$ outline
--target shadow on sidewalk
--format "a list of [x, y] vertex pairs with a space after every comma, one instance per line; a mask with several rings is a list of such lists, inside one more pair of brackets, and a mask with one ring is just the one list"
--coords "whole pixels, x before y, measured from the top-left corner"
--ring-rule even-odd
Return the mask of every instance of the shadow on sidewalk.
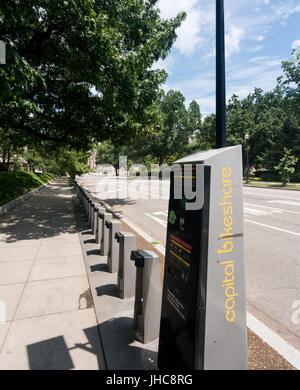
[[13, 243], [22, 240], [37, 240], [43, 238], [49, 238], [58, 236], [64, 233], [68, 233], [72, 234], [77, 232], [74, 216], [74, 211], [70, 194], [70, 187], [66, 179], [59, 179], [44, 188], [24, 202], [0, 216], [0, 233], [3, 237], [1, 241], [7, 243]]
[[107, 284], [109, 285], [105, 285], [98, 287], [96, 287], [96, 292], [98, 297], [105, 295], [114, 297], [118, 297], [118, 295], [117, 286], [114, 284]]
[[113, 370], [157, 370], [157, 341], [147, 344], [142, 344], [135, 341], [133, 327], [133, 317], [122, 316], [124, 317], [113, 318], [100, 324], [99, 327], [108, 369]]
[[68, 370], [76, 368], [71, 356], [70, 352], [77, 349], [80, 349], [96, 355], [99, 369], [105, 369], [105, 363], [101, 360], [98, 352], [100, 348], [99, 341], [99, 331], [97, 326], [85, 329], [83, 329], [88, 342], [83, 344], [76, 344], [68, 349], [64, 336], [60, 336], [38, 342], [33, 344], [27, 345], [27, 352], [29, 364], [31, 370]]

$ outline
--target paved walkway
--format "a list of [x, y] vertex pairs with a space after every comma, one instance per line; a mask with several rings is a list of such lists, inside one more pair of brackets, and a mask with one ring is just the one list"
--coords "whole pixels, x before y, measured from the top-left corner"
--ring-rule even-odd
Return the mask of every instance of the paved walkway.
[[0, 369], [97, 369], [103, 365], [98, 330], [79, 238], [76, 227], [70, 188], [67, 179], [61, 177], [23, 203], [0, 217]]

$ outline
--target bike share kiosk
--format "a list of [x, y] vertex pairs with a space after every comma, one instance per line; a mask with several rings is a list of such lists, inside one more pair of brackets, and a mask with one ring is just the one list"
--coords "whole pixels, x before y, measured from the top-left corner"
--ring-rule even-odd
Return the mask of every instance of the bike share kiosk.
[[133, 327], [135, 336], [137, 340], [145, 344], [153, 341], [158, 338], [159, 334], [162, 290], [161, 292], [160, 265], [158, 257], [153, 251], [138, 250], [133, 250], [131, 253], [131, 260], [135, 261], [136, 273], [135, 296], [134, 316]]
[[167, 234], [159, 346], [158, 365], [160, 369], [168, 368], [195, 369], [247, 369], [247, 348], [244, 263], [243, 252], [243, 213], [242, 190], [242, 153], [241, 146], [235, 146], [200, 152], [176, 161], [172, 169]]
[[98, 211], [100, 207], [101, 209], [101, 204], [97, 202], [95, 202], [94, 205], [93, 210], [92, 227], [92, 232], [95, 236], [95, 238], [97, 238], [98, 222], [98, 216], [99, 212]]
[[110, 213], [105, 213], [100, 213], [100, 218], [102, 221], [101, 241], [100, 244], [100, 254], [103, 256], [107, 256], [109, 247], [109, 230], [106, 224], [107, 221], [111, 221], [113, 219], [113, 215]]
[[116, 234], [117, 233], [122, 231], [122, 225], [120, 221], [114, 220], [110, 220], [112, 221], [106, 221], [106, 224], [109, 230], [109, 246], [107, 258], [108, 272], [112, 273], [116, 273], [118, 271], [119, 259], [119, 244], [115, 236]]
[[99, 206], [96, 207], [96, 212], [97, 210], [94, 220], [94, 230], [95, 240], [97, 244], [99, 244], [101, 243], [102, 235], [102, 220], [100, 217], [100, 213], [102, 216], [105, 212], [105, 208], [101, 207], [100, 203]]
[[126, 299], [134, 297], [135, 293], [136, 269], [134, 263], [130, 259], [132, 250], [136, 250], [136, 236], [131, 232], [127, 232], [123, 231], [115, 233], [115, 237], [119, 245], [119, 259], [117, 285], [117, 290], [118, 296], [122, 299]]

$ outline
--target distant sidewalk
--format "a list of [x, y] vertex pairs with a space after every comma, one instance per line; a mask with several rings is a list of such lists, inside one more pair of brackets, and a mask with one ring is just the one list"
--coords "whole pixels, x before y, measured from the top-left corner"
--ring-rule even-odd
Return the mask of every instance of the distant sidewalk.
[[91, 300], [88, 280], [74, 215], [71, 192], [67, 178], [61, 178], [56, 180], [29, 199], [0, 217], [0, 369], [98, 369], [103, 366], [100, 342], [94, 308]]

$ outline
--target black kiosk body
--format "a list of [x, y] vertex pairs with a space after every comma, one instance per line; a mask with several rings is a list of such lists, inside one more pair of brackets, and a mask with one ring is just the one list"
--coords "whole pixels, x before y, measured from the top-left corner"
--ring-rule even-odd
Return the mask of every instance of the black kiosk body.
[[237, 146], [197, 153], [175, 162], [172, 167], [164, 277], [158, 361], [158, 369], [247, 369], [245, 289], [243, 249], [242, 170], [241, 147]]

